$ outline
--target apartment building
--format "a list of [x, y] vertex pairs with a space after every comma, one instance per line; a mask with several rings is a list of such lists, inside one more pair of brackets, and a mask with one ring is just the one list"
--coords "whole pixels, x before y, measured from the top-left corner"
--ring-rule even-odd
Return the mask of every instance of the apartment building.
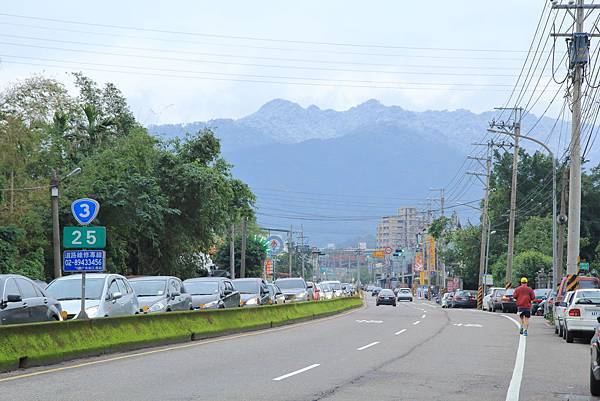
[[377, 227], [376, 240], [378, 248], [383, 248], [388, 246], [394, 248], [412, 248], [416, 247], [417, 235], [422, 229], [424, 219], [416, 207], [410, 206], [404, 206], [397, 209], [396, 215], [382, 217]]

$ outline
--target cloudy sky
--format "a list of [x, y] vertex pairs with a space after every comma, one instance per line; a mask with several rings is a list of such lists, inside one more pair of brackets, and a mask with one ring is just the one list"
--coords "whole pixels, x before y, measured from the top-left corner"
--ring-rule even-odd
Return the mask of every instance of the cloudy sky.
[[285, 98], [306, 106], [314, 104], [322, 108], [345, 109], [371, 98], [413, 110], [465, 108], [482, 112], [505, 102], [516, 79], [546, 0], [520, 0], [486, 1], [477, 0], [431, 1], [426, 2], [322, 0], [288, 1], [176, 1], [106, 0], [102, 2], [54, 1], [31, 0], [5, 3], [0, 16], [0, 78], [3, 84], [39, 73], [67, 81], [66, 72], [81, 70], [101, 82], [111, 81], [117, 84], [129, 99], [138, 118], [145, 123], [186, 122], [222, 117], [240, 117], [252, 112], [272, 98]]

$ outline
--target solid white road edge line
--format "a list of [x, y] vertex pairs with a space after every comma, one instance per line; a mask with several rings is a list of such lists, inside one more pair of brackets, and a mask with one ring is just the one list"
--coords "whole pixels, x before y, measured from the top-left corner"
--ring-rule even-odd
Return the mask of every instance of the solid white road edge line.
[[380, 343], [377, 341], [366, 345], [356, 349], [359, 351], [361, 351], [368, 348], [378, 344]]
[[295, 371], [275, 378], [274, 377], [273, 381], [280, 381], [287, 378], [309, 370], [317, 367], [321, 365], [319, 364], [314, 364]]
[[412, 323], [414, 325], [418, 325], [420, 322], [421, 321], [416, 321]]
[[[508, 401], [519, 401], [519, 396], [524, 366], [526, 347], [526, 341], [527, 337], [520, 335], [516, 358], [512, 376], [505, 400]], [[513, 318], [505, 315], [500, 315], [512, 321], [520, 329], [520, 324]]]
[[398, 335], [404, 333], [406, 330], [407, 332], [407, 329], [403, 329], [393, 334]]

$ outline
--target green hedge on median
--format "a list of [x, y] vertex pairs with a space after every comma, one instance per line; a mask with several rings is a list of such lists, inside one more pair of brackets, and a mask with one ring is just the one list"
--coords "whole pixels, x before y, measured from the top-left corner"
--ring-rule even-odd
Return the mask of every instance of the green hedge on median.
[[249, 308], [241, 308], [218, 310], [177, 312], [77, 321], [54, 322], [5, 326], [0, 326], [0, 371], [8, 371], [23, 367], [45, 365], [75, 358], [136, 349], [148, 346], [195, 340], [225, 334], [271, 327], [333, 314], [361, 306], [363, 301], [359, 298], [343, 298], [328, 301], [297, 303]]

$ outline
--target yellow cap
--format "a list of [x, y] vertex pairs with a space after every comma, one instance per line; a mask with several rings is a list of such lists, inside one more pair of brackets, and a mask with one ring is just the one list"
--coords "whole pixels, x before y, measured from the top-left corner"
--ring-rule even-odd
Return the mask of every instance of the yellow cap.
[[529, 280], [525, 277], [522, 277], [520, 281], [522, 283], [527, 283], [528, 281]]

